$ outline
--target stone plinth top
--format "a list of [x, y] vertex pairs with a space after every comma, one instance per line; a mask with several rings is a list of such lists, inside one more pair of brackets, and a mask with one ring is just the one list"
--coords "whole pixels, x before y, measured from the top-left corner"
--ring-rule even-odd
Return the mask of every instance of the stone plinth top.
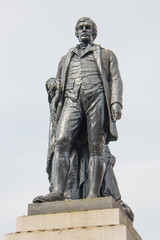
[[118, 208], [119, 206], [115, 200], [111, 197], [103, 197], [103, 198], [83, 199], [74, 200], [58, 201], [51, 202], [39, 203], [29, 204], [28, 207], [28, 215], [32, 215], [49, 214], [53, 213], [70, 212], [79, 211], [96, 210], [105, 209]]

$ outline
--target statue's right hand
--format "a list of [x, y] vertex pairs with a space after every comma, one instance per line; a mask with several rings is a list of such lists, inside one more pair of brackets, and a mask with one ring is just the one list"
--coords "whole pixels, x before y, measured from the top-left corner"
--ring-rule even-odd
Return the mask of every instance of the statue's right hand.
[[53, 83], [50, 83], [48, 87], [50, 93], [52, 90], [54, 91], [57, 90], [57, 86]]

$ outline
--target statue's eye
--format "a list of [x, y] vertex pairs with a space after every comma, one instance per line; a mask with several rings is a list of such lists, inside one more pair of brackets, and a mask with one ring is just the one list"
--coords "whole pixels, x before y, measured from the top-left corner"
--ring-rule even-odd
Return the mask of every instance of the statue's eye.
[[83, 26], [79, 26], [79, 30], [82, 30], [83, 28]]
[[90, 30], [91, 28], [91, 26], [90, 25], [86, 25], [85, 29], [86, 27], [86, 30]]

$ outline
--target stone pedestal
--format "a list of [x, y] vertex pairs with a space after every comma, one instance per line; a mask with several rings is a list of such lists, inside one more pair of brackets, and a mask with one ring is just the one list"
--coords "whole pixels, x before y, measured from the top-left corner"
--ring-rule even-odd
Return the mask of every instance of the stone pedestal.
[[9, 234], [5, 236], [5, 240], [73, 240], [71, 239], [78, 240], [141, 240], [141, 238], [138, 234], [133, 227], [132, 223], [123, 210], [119, 208], [119, 207], [112, 197], [108, 197], [106, 198], [88, 199], [78, 200], [60, 201], [48, 203], [34, 204], [29, 204], [28, 209], [28, 216], [17, 217], [17, 221], [16, 232]]

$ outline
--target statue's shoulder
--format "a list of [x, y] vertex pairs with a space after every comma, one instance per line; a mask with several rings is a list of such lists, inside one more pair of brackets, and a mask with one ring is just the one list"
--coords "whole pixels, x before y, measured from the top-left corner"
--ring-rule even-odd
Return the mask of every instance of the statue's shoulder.
[[104, 47], [101, 47], [102, 57], [107, 58], [111, 60], [116, 59], [116, 56], [112, 50], [103, 48]]
[[102, 53], [107, 54], [113, 53], [112, 52], [112, 51], [103, 47], [101, 47], [101, 49]]
[[64, 62], [68, 56], [69, 57], [72, 53], [74, 48], [73, 48], [69, 49], [69, 50], [63, 57], [62, 55], [61, 61]]
[[112, 51], [103, 47], [99, 44], [94, 44], [94, 48], [96, 49], [100, 49], [102, 53], [102, 54], [106, 55], [110, 55], [112, 52]]
[[72, 53], [75, 48], [74, 46], [73, 48], [69, 49], [69, 50], [66, 54], [66, 55], [63, 56], [66, 57], [70, 55], [71, 53], [72, 55]]

